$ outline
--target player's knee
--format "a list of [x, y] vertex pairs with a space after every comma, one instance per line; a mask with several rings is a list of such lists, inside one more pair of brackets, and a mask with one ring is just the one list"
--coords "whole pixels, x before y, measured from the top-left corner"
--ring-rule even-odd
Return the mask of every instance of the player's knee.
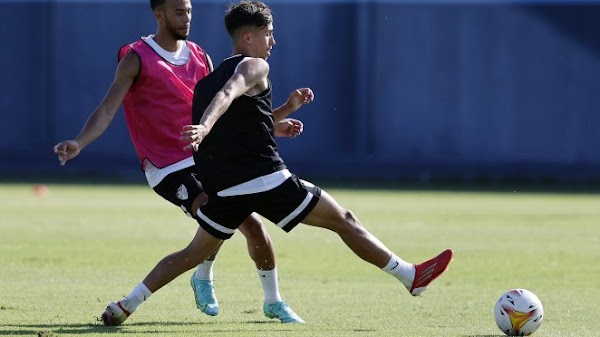
[[243, 222], [239, 228], [240, 232], [250, 241], [259, 244], [264, 244], [268, 242], [268, 235], [264, 226], [262, 222], [259, 217], [250, 216]]
[[342, 213], [343, 215], [343, 221], [349, 226], [355, 226], [359, 224], [358, 218], [355, 215], [351, 210], [345, 209], [344, 209]]
[[342, 216], [340, 220], [341, 224], [341, 229], [343, 230], [352, 231], [361, 230], [361, 225], [358, 219], [352, 211], [345, 209], [342, 212]]

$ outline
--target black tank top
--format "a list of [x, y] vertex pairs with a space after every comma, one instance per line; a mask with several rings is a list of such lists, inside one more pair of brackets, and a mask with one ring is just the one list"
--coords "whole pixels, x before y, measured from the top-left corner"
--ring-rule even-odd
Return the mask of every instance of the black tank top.
[[[253, 96], [244, 95], [234, 100], [230, 107], [218, 120], [200, 145], [198, 152], [194, 152], [194, 158], [198, 173], [198, 177], [207, 193], [212, 194], [255, 178], [287, 168], [279, 155], [273, 136], [274, 123], [271, 99], [272, 99], [271, 84], [269, 79], [268, 88], [259, 95]], [[239, 55], [226, 59], [210, 74], [198, 82], [195, 87], [192, 111], [193, 124], [198, 124], [205, 110], [216, 94], [232, 76], [238, 64], [243, 60], [245, 56]]]

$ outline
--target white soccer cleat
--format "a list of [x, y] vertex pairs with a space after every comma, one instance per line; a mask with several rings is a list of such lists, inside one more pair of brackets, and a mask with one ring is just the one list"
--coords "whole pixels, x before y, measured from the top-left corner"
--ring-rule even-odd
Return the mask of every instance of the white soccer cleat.
[[123, 308], [120, 302], [111, 302], [106, 308], [101, 317], [101, 320], [105, 326], [116, 326], [120, 325], [128, 318], [131, 313]]

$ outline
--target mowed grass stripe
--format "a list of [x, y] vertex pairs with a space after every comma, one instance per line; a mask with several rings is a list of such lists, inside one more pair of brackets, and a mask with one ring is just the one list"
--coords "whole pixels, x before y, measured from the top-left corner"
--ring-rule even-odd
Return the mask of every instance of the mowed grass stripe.
[[196, 308], [188, 282], [189, 271], [155, 294], [120, 328], [100, 327], [95, 320], [107, 303], [128, 293], [164, 255], [186, 246], [195, 231], [196, 224], [143, 185], [49, 185], [48, 195], [40, 198], [33, 193], [33, 184], [1, 184], [0, 193], [0, 335], [34, 335], [39, 332], [56, 336], [95, 336], [99, 334], [135, 336], [426, 336], [501, 336], [493, 320], [493, 304], [503, 292], [512, 288], [526, 288], [537, 294], [545, 307], [545, 320], [535, 336], [597, 336], [600, 329], [597, 313], [600, 309], [600, 194], [566, 193], [467, 191], [441, 191], [354, 189], [327, 189], [342, 205], [353, 210], [367, 228], [400, 256], [414, 262], [426, 259], [447, 247], [455, 248], [456, 256], [448, 273], [436, 282], [424, 298], [412, 298], [395, 279], [358, 259], [333, 232], [302, 226], [287, 235], [268, 222], [267, 227], [275, 244], [282, 297], [309, 323], [301, 326], [284, 325], [264, 317], [261, 310], [262, 291], [242, 236], [237, 234], [223, 246], [216, 264], [216, 289], [221, 305], [221, 314], [216, 317], [204, 316]]

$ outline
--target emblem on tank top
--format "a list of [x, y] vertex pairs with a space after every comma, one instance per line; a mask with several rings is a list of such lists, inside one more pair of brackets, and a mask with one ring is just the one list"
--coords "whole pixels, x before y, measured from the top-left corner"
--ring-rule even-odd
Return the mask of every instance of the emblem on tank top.
[[187, 200], [188, 198], [188, 192], [186, 187], [182, 184], [177, 190], [177, 191], [176, 195], [178, 199], [183, 200]]

